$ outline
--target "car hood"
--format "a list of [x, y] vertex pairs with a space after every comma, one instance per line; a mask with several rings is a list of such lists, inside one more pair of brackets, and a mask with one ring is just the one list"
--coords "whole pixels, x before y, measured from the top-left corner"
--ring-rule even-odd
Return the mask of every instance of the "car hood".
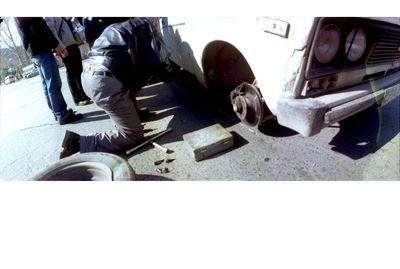
[[393, 24], [398, 25], [400, 26], [400, 17], [366, 17], [369, 19], [379, 21], [385, 22]]

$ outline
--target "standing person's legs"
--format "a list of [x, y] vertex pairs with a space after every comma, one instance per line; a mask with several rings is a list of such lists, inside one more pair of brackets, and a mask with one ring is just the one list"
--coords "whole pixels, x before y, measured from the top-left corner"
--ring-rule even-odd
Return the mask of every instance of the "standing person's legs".
[[55, 119], [57, 122], [57, 117], [54, 112], [52, 108], [51, 101], [50, 101], [48, 92], [46, 82], [44, 78], [42, 72], [41, 74], [40, 64], [36, 64], [37, 62], [38, 61], [33, 58], [32, 59], [33, 63], [39, 74], [41, 79], [42, 84], [42, 88], [46, 99], [47, 104], [49, 108], [52, 112]]
[[81, 82], [82, 64], [82, 60], [78, 46], [76, 44], [67, 47], [68, 55], [63, 61], [66, 67], [68, 85], [75, 104], [77, 105], [84, 104], [88, 103], [79, 103], [81, 102], [89, 100], [89, 99], [84, 92]]
[[133, 146], [144, 139], [144, 135], [140, 120], [134, 105], [130, 98], [129, 91], [123, 88], [122, 83], [118, 80], [108, 71], [100, 65], [88, 65], [82, 75], [82, 80], [83, 86], [87, 95], [92, 98], [96, 105], [105, 110], [115, 124], [118, 129], [110, 131], [87, 136], [80, 136], [80, 152], [88, 152], [97, 151], [115, 153], [119, 153]]
[[74, 66], [76, 66], [75, 73], [75, 78], [76, 84], [79, 90], [80, 100], [84, 102], [87, 104], [89, 103], [90, 99], [84, 92], [81, 80], [81, 75], [83, 71], [82, 61], [81, 52], [78, 45], [74, 45], [71, 50], [72, 53], [74, 57], [73, 60], [75, 62]]
[[51, 52], [44, 52], [39, 54], [32, 57], [32, 60], [39, 72], [42, 82], [44, 88], [44, 92], [48, 106], [52, 111], [55, 116], [59, 119], [66, 116], [68, 114], [67, 107], [66, 103], [63, 97], [61, 90], [61, 80], [57, 64], [55, 58]]

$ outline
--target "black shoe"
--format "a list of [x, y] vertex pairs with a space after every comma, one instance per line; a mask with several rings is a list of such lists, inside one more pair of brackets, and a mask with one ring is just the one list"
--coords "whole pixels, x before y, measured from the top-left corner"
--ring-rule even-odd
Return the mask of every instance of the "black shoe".
[[59, 124], [62, 125], [70, 123], [75, 122], [83, 118], [83, 115], [78, 113], [79, 114], [72, 113], [69, 111], [68, 110], [68, 114], [62, 118], [59, 119]]
[[142, 121], [148, 119], [150, 117], [151, 113], [147, 107], [145, 107], [137, 109], [137, 112], [140, 120]]
[[67, 157], [80, 151], [80, 138], [79, 134], [66, 130], [64, 138], [62, 144], [63, 151], [60, 153], [60, 159]]
[[[75, 111], [74, 110], [70, 108], [69, 110], [68, 108], [68, 113], [72, 113], [70, 114], [75, 113], [77, 112]], [[56, 121], [58, 121], [57, 116], [54, 115], [55, 122]]]

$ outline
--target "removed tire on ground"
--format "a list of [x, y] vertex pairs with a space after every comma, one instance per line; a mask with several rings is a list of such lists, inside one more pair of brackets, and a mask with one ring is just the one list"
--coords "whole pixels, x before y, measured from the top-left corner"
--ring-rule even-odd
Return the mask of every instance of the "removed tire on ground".
[[135, 175], [134, 171], [127, 161], [120, 157], [109, 153], [102, 153], [96, 152], [94, 153], [85, 153], [71, 156], [61, 160], [44, 170], [32, 179], [36, 181], [124, 181], [135, 180]]

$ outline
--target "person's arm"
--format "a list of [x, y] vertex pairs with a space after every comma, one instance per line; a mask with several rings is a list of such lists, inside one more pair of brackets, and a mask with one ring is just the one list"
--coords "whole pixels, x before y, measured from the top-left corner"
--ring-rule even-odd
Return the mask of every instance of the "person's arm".
[[48, 26], [48, 27], [58, 41], [58, 47], [65, 49], [66, 47], [58, 35], [59, 31], [59, 28], [62, 27], [62, 22], [63, 24], [61, 17], [60, 20], [61, 20], [60, 23], [57, 23], [57, 19], [53, 17], [43, 17], [43, 18]]
[[126, 17], [84, 17], [83, 19], [83, 23], [86, 40], [89, 45], [91, 49], [93, 45], [96, 40], [109, 25], [116, 23], [120, 23], [125, 21], [129, 19]]
[[42, 18], [34, 17], [16, 17], [15, 20], [16, 25], [25, 49], [31, 53], [35, 42], [37, 47], [38, 42], [42, 42], [47, 44], [48, 48], [55, 50], [56, 54], [62, 57], [66, 57], [67, 53], [66, 49], [64, 49], [58, 46], [59, 42], [58, 41], [50, 30], [46, 23]]
[[32, 25], [32, 29], [41, 39], [42, 37], [43, 42], [48, 42], [49, 45], [51, 49], [55, 49], [59, 46], [59, 42], [55, 37], [53, 33], [50, 30], [43, 18], [32, 18], [33, 21]]
[[32, 41], [32, 33], [30, 30], [30, 28], [25, 18], [22, 18], [16, 17], [14, 20], [19, 34], [22, 41], [24, 47], [26, 51], [31, 51], [30, 46], [30, 45]]
[[43, 31], [43, 33], [41, 34], [45, 35], [47, 40], [49, 40], [51, 47], [54, 51], [56, 55], [62, 57], [60, 58], [64, 58], [68, 56], [68, 53], [65, 47], [55, 36], [48, 26], [45, 20], [42, 17], [42, 22], [43, 22], [40, 26], [40, 31]]

